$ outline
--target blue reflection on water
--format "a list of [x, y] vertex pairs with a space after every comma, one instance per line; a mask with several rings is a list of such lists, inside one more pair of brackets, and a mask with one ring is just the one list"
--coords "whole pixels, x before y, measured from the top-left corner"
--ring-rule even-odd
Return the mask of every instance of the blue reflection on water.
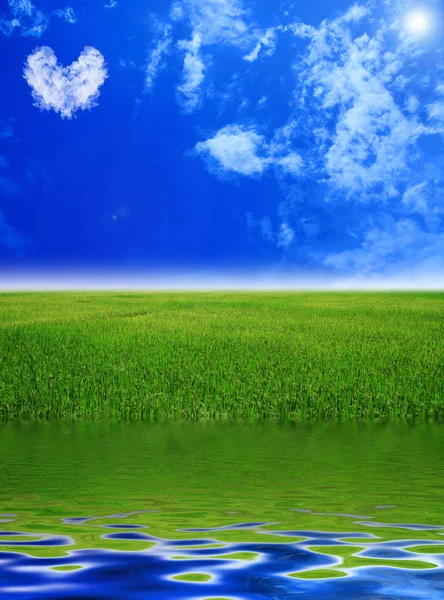
[[[124, 531], [105, 533], [102, 537], [109, 540], [142, 540], [156, 543], [151, 549], [137, 552], [127, 552], [95, 549], [69, 551], [68, 556], [56, 558], [37, 558], [18, 552], [0, 552], [0, 595], [3, 600], [50, 600], [77, 600], [81, 599], [132, 600], [148, 599], [153, 600], [183, 599], [198, 600], [221, 598], [241, 600], [266, 599], [285, 600], [297, 597], [309, 599], [342, 600], [368, 599], [391, 600], [413, 599], [444, 600], [444, 554], [421, 554], [409, 552], [409, 547], [420, 545], [444, 546], [444, 542], [416, 539], [378, 542], [374, 535], [360, 532], [330, 533], [315, 531], [296, 531], [276, 532], [259, 530], [264, 523], [240, 523], [223, 528], [182, 530], [207, 533], [225, 530], [253, 529], [262, 534], [261, 539], [253, 543], [225, 543], [221, 548], [207, 548], [199, 547], [217, 542], [217, 537], [196, 537], [185, 540], [165, 540], [151, 536], [143, 531], [133, 531], [135, 525], [120, 523], [108, 527], [118, 527]], [[423, 560], [435, 564], [436, 568], [408, 569], [381, 566], [341, 569], [348, 576], [335, 579], [303, 580], [289, 577], [290, 573], [312, 569], [326, 569], [340, 565], [341, 558], [313, 552], [309, 546], [358, 546], [363, 548], [355, 554], [361, 557], [396, 560]], [[13, 538], [17, 535], [34, 535], [30, 533], [5, 531], [1, 533], [3, 546], [69, 546], [74, 542], [70, 537], [58, 535], [40, 535], [40, 540], [18, 541]], [[204, 574], [212, 578], [202, 583], [175, 580], [174, 577], [194, 573]], [[254, 560], [240, 560], [223, 556], [240, 552], [256, 553]], [[270, 534], [282, 536], [282, 543], [266, 542]], [[306, 538], [298, 542], [284, 542], [287, 536], [298, 536]], [[71, 566], [82, 567], [71, 571], [58, 571], [53, 569]], [[343, 541], [347, 538], [361, 539], [360, 544]], [[70, 519], [69, 523], [85, 521]]]

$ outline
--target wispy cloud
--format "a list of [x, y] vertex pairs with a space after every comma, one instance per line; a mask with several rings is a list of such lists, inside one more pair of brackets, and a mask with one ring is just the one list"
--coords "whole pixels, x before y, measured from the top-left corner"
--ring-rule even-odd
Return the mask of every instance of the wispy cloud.
[[163, 26], [161, 34], [154, 47], [150, 52], [148, 61], [146, 66], [145, 83], [145, 87], [146, 91], [150, 91], [153, 89], [155, 81], [159, 72], [166, 66], [164, 59], [169, 53], [172, 45], [171, 28], [170, 23]]
[[136, 69], [137, 67], [136, 63], [132, 60], [128, 59], [120, 58], [118, 64], [119, 68], [124, 69]]
[[13, 135], [13, 128], [11, 123], [0, 123], [0, 139], [4, 139], [11, 138]]
[[104, 6], [105, 9], [114, 9], [118, 6], [119, 2], [116, 0], [109, 0], [109, 2], [105, 3]]
[[47, 28], [49, 23], [49, 19], [47, 15], [35, 7], [30, 0], [8, 0], [9, 10], [9, 15], [0, 19], [0, 31], [6, 35], [12, 35], [15, 31], [24, 36], [31, 36], [40, 37]]
[[257, 106], [259, 109], [263, 108], [267, 105], [268, 101], [268, 97], [265, 95], [263, 95], [259, 100], [257, 104]]
[[193, 34], [199, 33], [202, 45], [224, 44], [243, 47], [250, 43], [251, 27], [248, 22], [248, 13], [241, 0], [178, 0], [172, 5], [171, 14], [174, 21], [188, 21], [191, 26]]
[[[36, 7], [31, 0], [8, 0], [9, 14], [3, 16], [0, 12], [0, 32], [8, 36], [16, 33], [25, 37], [31, 36], [40, 38], [49, 26], [49, 15]], [[74, 11], [70, 6], [63, 9], [54, 10], [52, 14], [74, 25], [77, 21]]]
[[262, 240], [268, 243], [275, 245], [278, 249], [287, 250], [292, 244], [295, 241], [296, 237], [294, 230], [286, 223], [281, 223], [280, 227], [277, 232], [275, 232], [270, 217], [263, 217], [260, 221], [256, 221], [251, 213], [247, 213], [247, 223], [250, 230], [258, 227]]
[[262, 32], [257, 30], [253, 34], [257, 39], [256, 45], [254, 47], [249, 53], [244, 56], [244, 60], [248, 62], [253, 62], [258, 59], [259, 56], [262, 51], [265, 56], [270, 56], [274, 53], [276, 46], [276, 34], [284, 29], [282, 26], [269, 28]]
[[390, 216], [386, 216], [383, 225], [371, 227], [366, 233], [364, 239], [358, 248], [328, 255], [325, 260], [325, 264], [343, 272], [365, 275], [375, 273], [394, 273], [398, 276], [410, 274], [444, 272], [444, 233], [439, 231], [429, 231], [411, 218], [406, 218], [395, 220]]
[[178, 100], [188, 114], [194, 111], [201, 105], [202, 95], [202, 87], [205, 80], [206, 63], [211, 60], [211, 55], [205, 51], [208, 47], [218, 44], [233, 46], [242, 49], [251, 45], [252, 35], [251, 25], [248, 20], [249, 15], [241, 0], [178, 0], [173, 5], [170, 13], [173, 22], [183, 21], [189, 24], [191, 28], [191, 36], [189, 40], [179, 40], [176, 47], [184, 53], [183, 80], [178, 87]]
[[271, 220], [269, 217], [263, 217], [259, 223], [260, 231], [262, 238], [267, 242], [274, 243], [276, 238], [273, 228]]
[[[156, 42], [150, 52], [146, 67], [145, 91], [152, 91], [158, 73], [166, 66], [166, 58], [176, 48], [183, 57], [183, 65], [181, 81], [177, 86], [177, 101], [187, 115], [193, 113], [201, 106], [210, 86], [206, 81], [209, 68], [213, 63], [213, 49], [217, 46], [230, 46], [238, 49], [241, 55], [248, 51], [244, 59], [254, 61], [262, 50], [269, 55], [274, 51], [275, 37], [275, 27], [263, 31], [255, 27], [249, 11], [242, 0], [174, 0], [169, 14], [170, 20], [164, 25], [160, 35], [155, 36]], [[183, 39], [184, 28], [189, 28], [190, 36]], [[182, 37], [178, 39], [177, 33], [180, 29]]]
[[177, 87], [178, 97], [178, 102], [182, 105], [186, 112], [193, 112], [199, 106], [201, 99], [201, 95], [200, 91], [201, 85], [205, 78], [205, 65], [201, 53], [201, 38], [199, 34], [195, 33], [191, 41], [181, 40], [178, 44], [178, 48], [185, 51], [183, 70], [183, 83]]
[[54, 14], [60, 18], [68, 23], [72, 24], [76, 24], [78, 20], [73, 8], [69, 7], [64, 8], [66, 9], [58, 9], [54, 11]]
[[291, 245], [295, 238], [294, 230], [287, 224], [283, 223], [281, 226], [278, 236], [277, 247], [279, 248], [286, 249]]
[[420, 213], [426, 213], [429, 211], [428, 190], [428, 181], [424, 181], [420, 183], [407, 188], [402, 197], [402, 202], [410, 211]]
[[90, 109], [97, 105], [97, 99], [100, 93], [99, 89], [103, 84], [108, 74], [103, 55], [96, 49], [92, 47], [85, 47], [77, 60], [65, 68], [58, 63], [56, 56], [51, 48], [43, 46], [28, 56], [25, 66], [24, 76], [31, 87], [36, 106], [44, 110], [53, 110], [63, 117], [72, 118], [76, 111]]

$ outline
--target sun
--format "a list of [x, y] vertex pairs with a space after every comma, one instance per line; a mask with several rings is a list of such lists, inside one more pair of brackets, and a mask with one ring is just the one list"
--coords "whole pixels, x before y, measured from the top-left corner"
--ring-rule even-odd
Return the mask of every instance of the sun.
[[432, 26], [432, 18], [431, 14], [424, 10], [414, 10], [407, 14], [405, 21], [406, 28], [411, 34], [420, 35], [425, 35], [431, 30]]

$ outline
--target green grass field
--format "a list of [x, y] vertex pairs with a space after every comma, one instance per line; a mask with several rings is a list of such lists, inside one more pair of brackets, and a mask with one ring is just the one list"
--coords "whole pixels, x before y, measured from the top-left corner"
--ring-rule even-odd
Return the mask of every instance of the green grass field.
[[444, 418], [444, 293], [214, 293], [0, 293], [0, 420], [17, 419], [177, 419], [238, 418], [253, 419], [272, 418], [297, 420], [400, 419], [424, 420]]

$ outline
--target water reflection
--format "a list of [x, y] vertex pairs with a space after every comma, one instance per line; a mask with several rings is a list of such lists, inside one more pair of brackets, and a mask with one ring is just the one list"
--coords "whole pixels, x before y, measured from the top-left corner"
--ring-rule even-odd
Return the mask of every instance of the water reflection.
[[[251, 600], [260, 598], [287, 599], [297, 595], [302, 598], [324, 598], [328, 600], [375, 598], [399, 600], [416, 598], [438, 600], [444, 598], [444, 541], [419, 538], [382, 541], [374, 533], [358, 531], [330, 532], [300, 530], [286, 531], [275, 530], [270, 523], [238, 523], [228, 526], [186, 530], [207, 535], [176, 539], [163, 539], [149, 534], [134, 523], [116, 522], [101, 525], [101, 539], [116, 542], [116, 549], [71, 549], [75, 544], [73, 537], [17, 531], [0, 531], [0, 539], [3, 550], [0, 554], [0, 594], [5, 600], [94, 598], [101, 599], [165, 599], [174, 598], [201, 599], [222, 598]], [[252, 542], [221, 542], [217, 535], [228, 531], [249, 533], [258, 539]], [[118, 549], [121, 541], [138, 542], [144, 545], [140, 551], [122, 551]], [[48, 556], [32, 556], [32, 550], [50, 547]], [[50, 548], [64, 549], [63, 556], [50, 556]], [[75, 519], [80, 529], [89, 519]], [[404, 527], [387, 523], [385, 527]], [[405, 526], [406, 529], [418, 528], [423, 526]], [[121, 529], [110, 534], [109, 529]]]
[[343, 426], [339, 425], [283, 426], [276, 424], [133, 424], [77, 423], [36, 425], [18, 424], [0, 426], [0, 591], [1, 600], [159, 599], [236, 600], [304, 598], [311, 599], [444, 600], [444, 514], [442, 508], [444, 473], [444, 428], [440, 426]]

